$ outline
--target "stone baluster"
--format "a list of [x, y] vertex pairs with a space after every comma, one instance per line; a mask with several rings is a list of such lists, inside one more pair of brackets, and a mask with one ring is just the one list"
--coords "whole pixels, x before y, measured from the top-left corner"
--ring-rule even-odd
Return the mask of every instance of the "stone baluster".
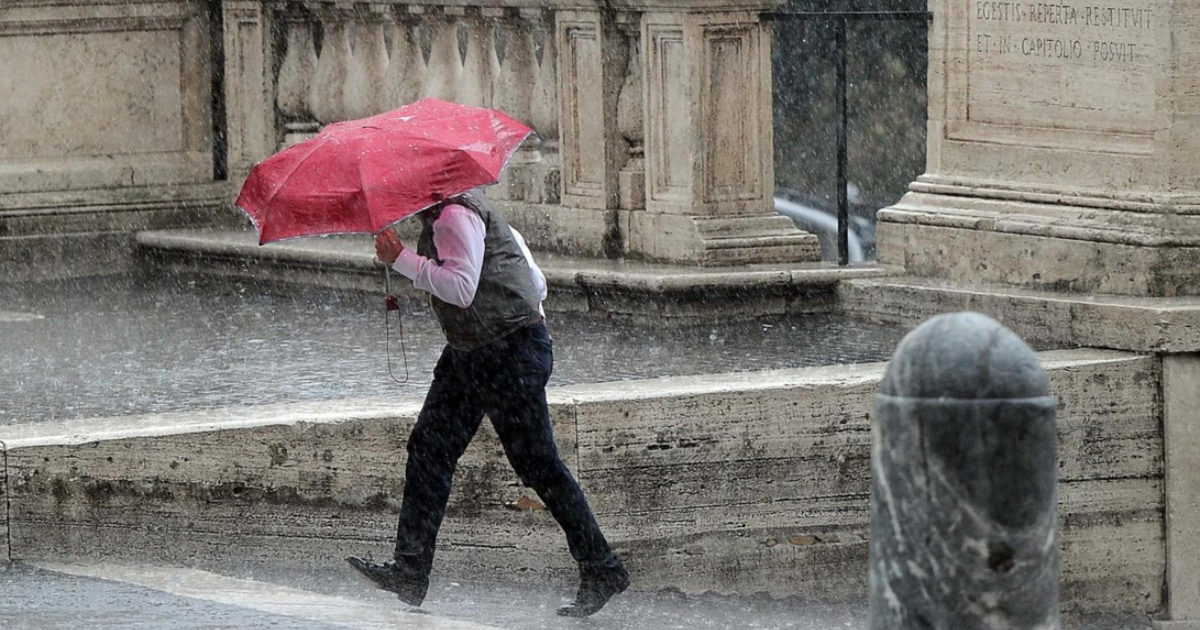
[[539, 9], [521, 9], [522, 16], [532, 24], [537, 24], [543, 40], [540, 60], [537, 67], [531, 106], [531, 125], [540, 138], [543, 161], [538, 168], [528, 197], [530, 201], [549, 204], [559, 204], [561, 199], [561, 157], [559, 151], [560, 128], [558, 88], [558, 53], [556, 28], [553, 12]]
[[277, 84], [277, 105], [280, 112], [291, 120], [307, 120], [313, 116], [309, 104], [309, 91], [310, 81], [315, 71], [318, 59], [312, 34], [310, 16], [297, 10], [285, 13], [284, 22], [287, 32], [286, 49], [280, 69]]
[[[537, 74], [536, 50], [532, 23], [522, 18], [514, 11], [507, 14], [501, 25], [506, 36], [505, 55], [496, 84], [492, 106], [531, 126], [532, 106]], [[495, 193], [498, 198], [517, 200], [530, 199], [532, 183], [536, 174], [532, 166], [542, 160], [535, 141], [531, 139], [525, 143], [515, 155], [503, 175]]]
[[500, 71], [495, 39], [496, 18], [502, 16], [501, 9], [483, 9], [470, 15], [466, 25], [468, 36], [463, 71], [460, 76], [457, 93], [459, 102], [468, 105], [483, 107], [492, 107], [495, 88]]
[[367, 117], [384, 111], [385, 107], [383, 86], [389, 61], [385, 39], [386, 14], [381, 6], [357, 5], [357, 9], [351, 14], [354, 19], [354, 47], [347, 74], [344, 95], [346, 117], [354, 119]]
[[424, 8], [416, 5], [411, 5], [406, 10], [402, 8], [396, 18], [393, 29], [393, 47], [389, 65], [384, 81], [386, 107], [399, 107], [419, 100], [427, 70], [426, 63], [420, 43], [420, 35], [415, 18], [424, 12]]
[[316, 70], [318, 59], [312, 30], [313, 26], [312, 16], [298, 6], [285, 6], [283, 21], [287, 30], [286, 49], [279, 72], [277, 84], [276, 106], [284, 118], [285, 135], [284, 147], [306, 139], [317, 128], [310, 105], [310, 86]]
[[450, 101], [456, 101], [458, 84], [463, 71], [463, 64], [459, 49], [458, 36], [459, 18], [462, 14], [461, 10], [453, 7], [446, 7], [442, 15], [430, 19], [434, 25], [434, 39], [422, 90], [424, 96]]
[[313, 7], [322, 25], [323, 39], [316, 69], [310, 88], [309, 102], [312, 114], [320, 123], [325, 124], [346, 120], [345, 103], [344, 99], [346, 78], [352, 54], [347, 22], [345, 14], [330, 4], [318, 3]]
[[629, 59], [624, 82], [621, 89], [617, 108], [618, 130], [628, 144], [629, 156], [619, 175], [619, 204], [622, 209], [628, 210], [643, 209], [645, 205], [645, 187], [643, 77], [640, 28], [640, 15], [623, 14], [618, 21], [621, 33], [626, 36]]
[[526, 21], [510, 15], [502, 24], [506, 38], [505, 57], [496, 83], [493, 101], [494, 107], [531, 126], [534, 91], [538, 72], [535, 45], [532, 29]]
[[543, 143], [543, 152], [557, 156], [560, 130], [558, 92], [558, 61], [557, 42], [553, 14], [547, 11], [535, 10], [531, 14], [525, 13], [529, 18], [541, 23], [544, 38], [531, 107], [531, 118], [532, 126], [541, 138]]

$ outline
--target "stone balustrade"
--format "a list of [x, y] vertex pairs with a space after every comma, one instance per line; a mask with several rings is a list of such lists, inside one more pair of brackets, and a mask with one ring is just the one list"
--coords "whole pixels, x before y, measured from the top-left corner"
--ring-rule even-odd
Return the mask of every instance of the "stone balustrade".
[[781, 0], [699, 0], [687, 3], [659, 0], [615, 4], [596, 0], [476, 0], [352, 2], [341, 0], [225, 0], [226, 93], [231, 177], [237, 182], [256, 162], [276, 150], [312, 136], [322, 125], [368, 116], [429, 97], [500, 109], [536, 130], [489, 195], [505, 202], [511, 220], [532, 236], [536, 246], [580, 254], [717, 264], [807, 260], [818, 256], [816, 240], [773, 212], [770, 37], [761, 15]]
[[283, 45], [275, 50], [280, 66], [274, 79], [276, 111], [282, 128], [277, 142], [284, 147], [312, 136], [321, 125], [373, 115], [428, 97], [499, 109], [533, 127], [537, 133], [519, 152], [504, 180], [492, 193], [500, 198], [535, 203], [558, 203], [558, 119], [556, 55], [553, 14], [551, 10], [497, 6], [439, 6], [411, 3], [350, 4], [319, 1], [277, 3], [268, 7], [282, 35]]

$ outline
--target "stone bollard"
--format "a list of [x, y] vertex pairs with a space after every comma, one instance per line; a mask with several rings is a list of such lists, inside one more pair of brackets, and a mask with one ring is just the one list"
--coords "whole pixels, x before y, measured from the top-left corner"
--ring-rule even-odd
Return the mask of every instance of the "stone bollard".
[[883, 380], [873, 423], [869, 590], [870, 630], [1058, 630], [1057, 445], [1054, 398], [1048, 395], [1048, 378], [1032, 350], [1017, 336], [992, 319], [972, 312], [937, 316], [907, 335], [894, 353]]

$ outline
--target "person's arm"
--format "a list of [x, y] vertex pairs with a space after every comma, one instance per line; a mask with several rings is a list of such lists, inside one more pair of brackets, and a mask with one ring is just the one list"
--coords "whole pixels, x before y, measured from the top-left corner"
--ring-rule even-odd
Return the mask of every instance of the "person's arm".
[[531, 270], [531, 278], [539, 297], [539, 301], [544, 302], [547, 296], [547, 284], [543, 272], [535, 262], [531, 253], [522, 235], [514, 228], [509, 227], [517, 243]]
[[469, 307], [473, 301], [479, 282], [483, 264], [485, 227], [478, 215], [463, 206], [452, 204], [446, 206], [433, 224], [433, 242], [442, 261], [440, 265], [435, 261], [419, 255], [408, 249], [401, 250], [393, 265], [394, 270], [411, 280], [416, 288], [429, 292], [442, 301], [463, 308]]

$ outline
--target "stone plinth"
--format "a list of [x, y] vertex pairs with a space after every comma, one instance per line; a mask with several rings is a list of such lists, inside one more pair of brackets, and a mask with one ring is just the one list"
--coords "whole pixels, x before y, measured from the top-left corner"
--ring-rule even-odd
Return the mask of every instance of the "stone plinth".
[[599, 9], [560, 11], [557, 15], [563, 137], [562, 202], [565, 207], [585, 209], [599, 215], [608, 254], [711, 265], [818, 260], [818, 241], [773, 212], [774, 176], [772, 158], [770, 36], [759, 14], [778, 3], [768, 1], [755, 3], [630, 3], [618, 17]]
[[1068, 291], [1143, 296], [1197, 295], [1196, 271], [1200, 266], [1200, 18], [1200, 5], [1170, 0], [1108, 0], [1102, 4], [1054, 4], [980, 0], [934, 0], [930, 42], [930, 116], [927, 172], [898, 205], [880, 212], [879, 260], [904, 266], [915, 275]]

